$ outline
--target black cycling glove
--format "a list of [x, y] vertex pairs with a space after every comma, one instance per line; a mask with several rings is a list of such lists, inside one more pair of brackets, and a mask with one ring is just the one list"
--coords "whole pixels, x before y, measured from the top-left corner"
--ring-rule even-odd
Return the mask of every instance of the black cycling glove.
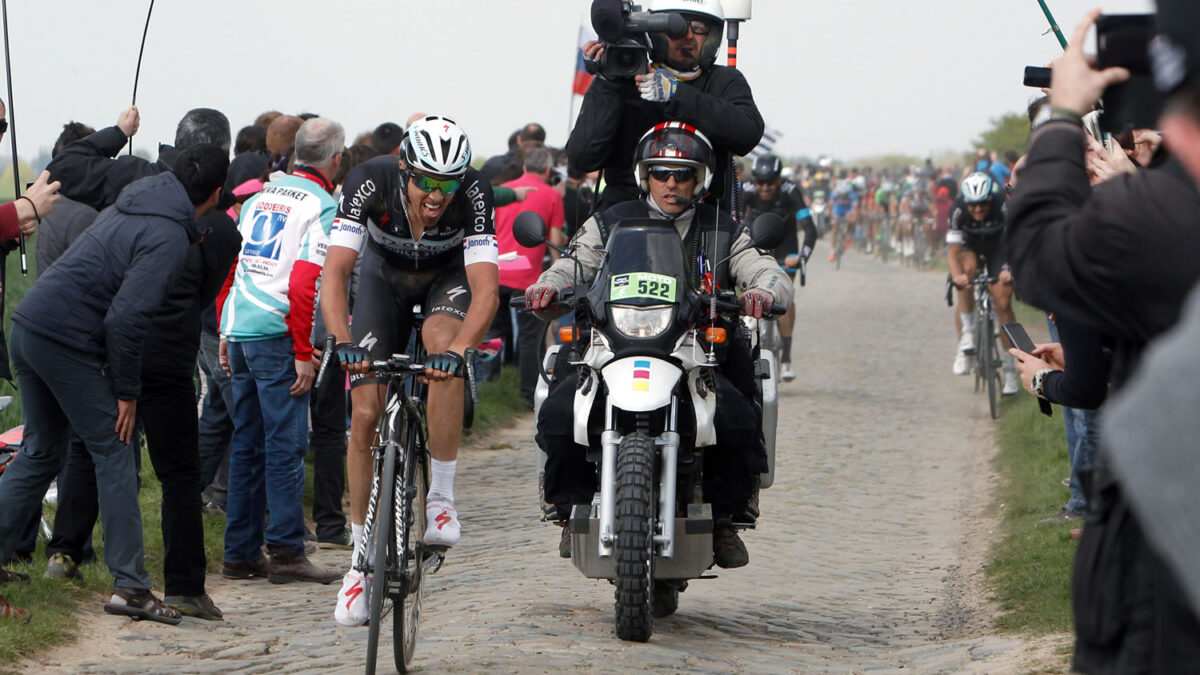
[[431, 369], [443, 371], [453, 375], [457, 375], [464, 370], [465, 364], [463, 356], [451, 351], [427, 355], [425, 359], [425, 366]]
[[339, 363], [344, 364], [352, 365], [360, 363], [369, 359], [369, 354], [367, 348], [348, 342], [342, 342], [335, 345], [335, 352]]

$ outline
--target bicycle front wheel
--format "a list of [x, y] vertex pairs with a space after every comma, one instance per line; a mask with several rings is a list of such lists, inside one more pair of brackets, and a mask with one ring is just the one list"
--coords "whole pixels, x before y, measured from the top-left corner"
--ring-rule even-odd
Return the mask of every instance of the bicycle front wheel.
[[428, 486], [428, 461], [417, 439], [421, 434], [419, 425], [414, 424], [410, 427], [406, 445], [401, 494], [405, 495], [397, 507], [397, 541], [401, 555], [401, 577], [407, 583], [395, 600], [393, 647], [395, 664], [399, 673], [407, 673], [413, 657], [422, 609], [425, 551], [421, 541], [426, 527], [425, 502]]
[[998, 355], [997, 357], [996, 339], [993, 332], [991, 315], [989, 311], [986, 315], [985, 329], [983, 333], [984, 347], [981, 351], [985, 356], [986, 371], [984, 373], [991, 417], [994, 419], [998, 419], [999, 389], [998, 385], [999, 375], [997, 369]]
[[389, 558], [389, 545], [392, 540], [394, 517], [393, 503], [397, 445], [386, 441], [383, 448], [382, 467], [377, 473], [381, 481], [378, 486], [378, 504], [375, 514], [375, 522], [372, 529], [375, 549], [374, 576], [370, 585], [367, 657], [366, 671], [367, 675], [373, 675], [376, 667], [380, 631], [384, 615], [384, 604], [388, 591], [388, 582], [389, 572], [392, 568]]

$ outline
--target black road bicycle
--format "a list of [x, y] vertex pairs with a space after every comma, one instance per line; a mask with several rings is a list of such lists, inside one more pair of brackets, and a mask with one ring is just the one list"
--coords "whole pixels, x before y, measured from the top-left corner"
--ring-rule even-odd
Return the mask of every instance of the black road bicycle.
[[[362, 537], [364, 541], [373, 542], [373, 561], [366, 546], [354, 562], [354, 569], [366, 575], [370, 587], [366, 674], [373, 675], [376, 669], [380, 634], [388, 614], [393, 616], [393, 655], [395, 666], [400, 673], [408, 672], [415, 649], [422, 608], [425, 575], [439, 571], [445, 559], [445, 547], [426, 546], [423, 541], [426, 525], [425, 507], [430, 471], [425, 404], [427, 385], [418, 378], [425, 372], [420, 315], [414, 318], [412, 355], [394, 354], [389, 359], [372, 361], [370, 369], [387, 388], [377, 433], [377, 443], [373, 446], [374, 462], [372, 485]], [[464, 356], [466, 385], [463, 426], [470, 429], [476, 399], [474, 369], [475, 350], [469, 349]], [[327, 339], [318, 382], [326, 369], [334, 348], [332, 339]]]

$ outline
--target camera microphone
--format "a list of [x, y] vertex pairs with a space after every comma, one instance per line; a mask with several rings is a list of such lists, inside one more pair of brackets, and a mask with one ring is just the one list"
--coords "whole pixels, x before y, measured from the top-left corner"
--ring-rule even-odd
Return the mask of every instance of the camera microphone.
[[680, 196], [672, 196], [670, 199], [673, 204], [677, 206], [685, 206], [691, 204], [691, 200], [689, 200]]
[[623, 4], [621, 0], [594, 0], [591, 9], [591, 17], [592, 25], [600, 40], [609, 43], [616, 43], [622, 39], [624, 32], [624, 19]]

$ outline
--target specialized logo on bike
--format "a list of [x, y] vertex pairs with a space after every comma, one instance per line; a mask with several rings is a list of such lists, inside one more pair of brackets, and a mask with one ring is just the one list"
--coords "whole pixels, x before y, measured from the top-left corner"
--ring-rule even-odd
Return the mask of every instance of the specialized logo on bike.
[[650, 273], [632, 273], [613, 276], [610, 283], [610, 300], [613, 301], [636, 298], [647, 298], [669, 302], [674, 302], [676, 298], [677, 281], [674, 277]]
[[267, 204], [264, 208], [256, 208], [248, 238], [243, 249], [243, 255], [277, 260], [280, 253], [284, 230], [288, 216], [286, 212], [271, 210], [275, 206]]
[[633, 391], [649, 392], [650, 374], [651, 362], [644, 360], [635, 360], [634, 364], [633, 381]]

